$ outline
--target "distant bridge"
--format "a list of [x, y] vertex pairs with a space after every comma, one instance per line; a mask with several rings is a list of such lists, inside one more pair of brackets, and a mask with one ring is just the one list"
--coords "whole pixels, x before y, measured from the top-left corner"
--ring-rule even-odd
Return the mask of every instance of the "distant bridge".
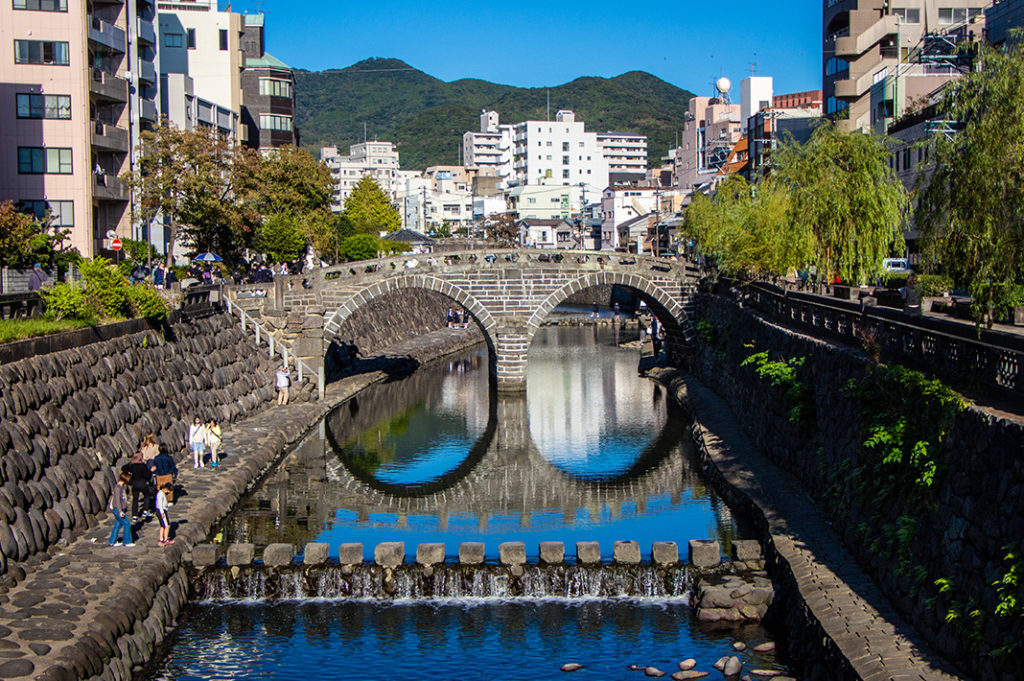
[[[691, 296], [697, 277], [683, 262], [637, 255], [602, 252], [494, 249], [447, 253], [408, 255], [371, 261], [347, 263], [317, 270], [314, 277], [307, 277], [307, 289], [299, 285], [301, 278], [282, 277], [271, 286], [273, 294], [265, 304], [290, 312], [307, 309], [323, 316], [324, 346], [338, 336], [343, 323], [361, 307], [379, 297], [408, 289], [425, 289], [439, 293], [466, 309], [482, 330], [489, 349], [491, 368], [500, 391], [525, 391], [527, 352], [535, 333], [555, 307], [574, 294], [594, 286], [617, 285], [630, 289], [646, 304], [666, 330], [665, 350], [672, 361], [679, 361], [694, 333], [689, 315], [692, 310]], [[296, 351], [299, 356], [313, 354]]]

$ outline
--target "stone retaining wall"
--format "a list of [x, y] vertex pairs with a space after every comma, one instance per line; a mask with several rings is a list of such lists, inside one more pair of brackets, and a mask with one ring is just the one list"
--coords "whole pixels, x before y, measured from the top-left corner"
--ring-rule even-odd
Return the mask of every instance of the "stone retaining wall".
[[135, 451], [146, 433], [151, 432], [176, 455], [184, 451], [189, 417], [215, 418], [225, 424], [253, 413], [274, 398], [272, 362], [243, 338], [231, 316], [217, 315], [170, 324], [163, 329], [148, 329], [125, 336], [8, 363], [0, 368], [0, 576], [17, 579], [25, 571], [18, 563], [29, 562], [57, 545], [65, 545], [94, 523], [94, 516], [104, 510], [114, 481], [113, 471]]
[[[829, 473], [856, 462], [863, 438], [857, 404], [844, 393], [849, 380], [863, 378], [869, 361], [865, 354], [817, 340], [778, 326], [728, 300], [713, 296], [701, 296], [698, 315], [712, 324], [702, 334], [693, 362], [693, 373], [726, 399], [736, 414], [743, 414], [743, 428], [770, 459], [798, 478], [816, 499], [858, 561], [934, 647], [981, 678], [1010, 680], [1019, 671], [1009, 655], [991, 655], [996, 646], [1012, 643], [1021, 622], [994, 616], [998, 595], [994, 584], [1008, 569], [1006, 550], [1024, 536], [1024, 424], [971, 407], [960, 413], [947, 437], [948, 445], [940, 455], [945, 474], [937, 482], [934, 507], [920, 509], [914, 533], [900, 547], [880, 535], [864, 538], [863, 528], [876, 509], [855, 504], [838, 513], [824, 499]], [[782, 388], [773, 388], [742, 363], [750, 354], [767, 350], [772, 360], [806, 357], [801, 380], [809, 387], [815, 414], [813, 428], [789, 419], [790, 406]], [[970, 633], [970, 618], [948, 618], [947, 614], [958, 602], [986, 613], [978, 632]], [[898, 550], [914, 568], [909, 576], [893, 556]], [[935, 579], [951, 580], [953, 592], [940, 594]]]

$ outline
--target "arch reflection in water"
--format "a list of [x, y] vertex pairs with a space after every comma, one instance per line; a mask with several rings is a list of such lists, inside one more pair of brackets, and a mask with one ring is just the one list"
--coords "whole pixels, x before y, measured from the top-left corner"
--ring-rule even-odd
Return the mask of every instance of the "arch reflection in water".
[[[728, 510], [698, 476], [685, 424], [660, 389], [636, 374], [638, 352], [618, 347], [614, 330], [587, 328], [542, 328], [531, 350], [531, 373], [526, 396], [498, 396], [489, 390], [484, 355], [471, 352], [455, 362], [428, 366], [410, 378], [372, 388], [330, 416], [321, 429], [295, 450], [224, 525], [224, 541], [285, 542], [301, 545], [310, 541], [363, 543], [367, 558], [378, 541], [404, 541], [410, 559], [418, 542], [444, 542], [453, 556], [460, 541], [484, 541], [491, 556], [501, 541], [524, 541], [532, 558], [540, 541], [564, 541], [570, 550], [576, 541], [600, 541], [608, 559], [614, 540], [634, 539], [648, 552], [652, 541], [718, 537], [727, 546], [736, 529]], [[434, 440], [429, 426], [440, 411], [440, 435]]]

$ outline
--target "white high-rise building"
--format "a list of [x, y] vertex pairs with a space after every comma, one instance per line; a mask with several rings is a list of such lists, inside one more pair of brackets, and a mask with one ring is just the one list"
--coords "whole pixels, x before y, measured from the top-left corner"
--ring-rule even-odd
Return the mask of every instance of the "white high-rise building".
[[752, 76], [741, 81], [741, 104], [740, 108], [741, 122], [745, 127], [750, 118], [763, 109], [770, 108], [773, 102], [773, 79], [769, 76]]
[[577, 121], [572, 111], [564, 110], [557, 112], [554, 121], [525, 121], [513, 125], [500, 123], [498, 112], [484, 110], [481, 115], [481, 132], [466, 132], [463, 136], [465, 165], [484, 175], [500, 176], [502, 187], [544, 184], [586, 186], [592, 191], [600, 191], [610, 183], [639, 183], [644, 179], [647, 163], [647, 136], [625, 132], [587, 133], [583, 121]]
[[349, 154], [345, 156], [341, 155], [336, 146], [321, 148], [320, 158], [331, 170], [336, 182], [336, 187], [332, 203], [332, 211], [339, 212], [343, 211], [345, 201], [354, 187], [363, 176], [371, 176], [384, 192], [397, 204], [398, 191], [404, 189], [404, 180], [400, 179], [399, 162], [399, 154], [392, 142], [373, 141], [351, 145]]

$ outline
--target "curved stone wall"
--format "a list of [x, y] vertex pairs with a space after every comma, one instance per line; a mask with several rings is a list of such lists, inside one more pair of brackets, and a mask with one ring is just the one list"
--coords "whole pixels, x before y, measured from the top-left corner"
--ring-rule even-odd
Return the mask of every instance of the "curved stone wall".
[[[250, 414], [274, 398], [272, 375], [276, 364], [244, 338], [230, 315], [216, 315], [168, 325], [164, 331], [148, 330], [63, 351], [31, 357], [0, 366], [0, 576], [18, 578], [19, 562], [32, 562], [55, 545], [67, 543], [90, 526], [96, 513], [104, 512], [114, 478], [113, 470], [135, 451], [148, 431], [176, 455], [184, 451], [188, 420], [194, 415], [226, 423]], [[301, 399], [309, 394], [298, 390]]]

